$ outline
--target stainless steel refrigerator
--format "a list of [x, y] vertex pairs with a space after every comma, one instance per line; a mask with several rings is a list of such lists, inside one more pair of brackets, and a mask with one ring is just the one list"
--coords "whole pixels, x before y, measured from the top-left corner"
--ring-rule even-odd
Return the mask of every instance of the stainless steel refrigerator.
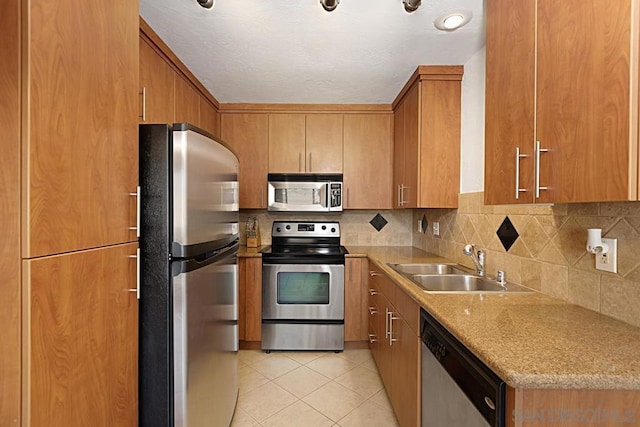
[[233, 152], [206, 132], [187, 124], [159, 125], [139, 125], [140, 191], [140, 281], [139, 426], [209, 427], [228, 426], [232, 419], [238, 395], [238, 287], [237, 254], [239, 236], [238, 221], [238, 161]]

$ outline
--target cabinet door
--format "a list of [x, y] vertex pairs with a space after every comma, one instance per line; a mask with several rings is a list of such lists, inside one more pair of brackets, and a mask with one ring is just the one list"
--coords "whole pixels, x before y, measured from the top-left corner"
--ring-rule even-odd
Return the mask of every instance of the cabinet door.
[[401, 193], [404, 182], [405, 140], [404, 128], [405, 120], [405, 108], [406, 100], [403, 100], [396, 108], [394, 112], [394, 148], [393, 183], [393, 208], [402, 208], [403, 206]]
[[582, 2], [578, 0], [558, 2], [550, 0], [538, 0], [537, 137], [542, 147], [550, 150], [541, 154], [540, 163], [541, 172], [540, 185], [550, 188], [541, 192], [539, 201], [560, 203], [625, 200], [630, 198], [630, 178], [637, 179], [637, 171], [632, 178], [630, 174], [630, 80], [631, 23], [638, 24], [637, 14], [631, 19], [631, 0], [623, 0], [612, 2], [605, 0]]
[[140, 88], [144, 91], [143, 104], [140, 109], [140, 123], [172, 123], [174, 119], [174, 104], [175, 100], [174, 89], [174, 71], [170, 66], [144, 39], [140, 38], [139, 44], [140, 50]]
[[392, 170], [393, 162], [393, 145], [392, 114], [349, 114], [344, 116], [344, 186], [345, 190], [344, 201], [345, 209], [390, 209], [392, 205], [392, 190], [393, 174]]
[[[420, 173], [418, 165], [423, 161], [420, 150], [420, 117], [425, 115], [422, 111], [420, 104], [420, 85], [414, 85], [407, 94], [404, 103], [404, 112], [403, 151], [404, 153], [402, 170], [403, 172], [402, 207], [407, 208], [417, 208], [420, 197], [420, 193], [424, 190], [419, 182]], [[434, 187], [439, 188], [441, 184], [441, 180], [437, 178], [428, 183], [429, 187]], [[442, 100], [436, 99], [436, 103]], [[456, 197], [458, 192], [456, 188]]]
[[223, 140], [231, 146], [238, 157], [240, 162], [239, 177], [239, 203], [241, 209], [263, 209], [267, 207], [268, 142], [268, 116], [264, 114], [247, 114], [223, 113], [221, 119], [221, 135]]
[[199, 127], [215, 136], [220, 136], [220, 117], [218, 112], [204, 97], [200, 96], [200, 108], [199, 106], [200, 113], [198, 125]]
[[185, 122], [197, 125], [200, 121], [199, 113], [200, 105], [200, 94], [191, 86], [192, 85], [180, 76], [176, 74], [174, 78], [175, 86], [175, 111], [174, 122], [179, 123]]
[[24, 261], [24, 281], [29, 297], [29, 306], [27, 310], [29, 340], [26, 344], [29, 375], [28, 381], [27, 412], [32, 426], [83, 426], [90, 425], [137, 426], [137, 402], [138, 302], [135, 291], [136, 283], [136, 254], [137, 244], [128, 244]]
[[114, 244], [136, 240], [135, 230], [129, 230], [136, 222], [136, 202], [128, 193], [135, 192], [138, 180], [138, 139], [137, 135], [139, 96], [139, 19], [137, 2], [89, 2], [50, 1], [25, 3], [23, 23], [30, 46], [23, 56], [26, 78], [22, 81], [23, 93], [29, 94], [24, 121], [28, 138], [23, 149], [25, 165], [23, 187], [23, 257], [34, 257]]
[[[486, 49], [485, 178], [485, 204], [496, 204], [533, 203], [534, 140], [535, 72], [536, 68], [535, 55], [535, 0], [487, 0]], [[516, 199], [516, 187], [524, 190]], [[518, 184], [516, 182], [516, 168], [519, 164]], [[521, 155], [528, 157], [516, 158], [517, 147]], [[568, 56], [565, 51], [561, 56]]]
[[269, 127], [268, 131], [269, 139], [269, 160], [268, 167], [270, 173], [294, 173], [305, 172], [306, 165], [305, 160], [305, 114], [269, 114]]
[[21, 179], [20, 169], [21, 159], [21, 138], [20, 113], [21, 109], [20, 80], [20, 19], [21, 1], [1, 1], [0, 6], [0, 56], [3, 62], [0, 72], [0, 115], [3, 119], [2, 153], [0, 161], [0, 222], [2, 229], [2, 238], [0, 242], [0, 270], [3, 275], [0, 295], [0, 324], [2, 328], [0, 343], [0, 424], [27, 425], [21, 422], [21, 281], [20, 259]]
[[246, 258], [245, 286], [246, 291], [245, 298], [245, 312], [246, 316], [245, 329], [245, 341], [261, 341], [262, 307], [262, 262], [261, 258]]
[[313, 173], [343, 173], [343, 114], [308, 114], [306, 118], [306, 172]]
[[[365, 294], [366, 288], [362, 283], [363, 280], [367, 281], [367, 275], [363, 276], [363, 263], [367, 262], [366, 258], [346, 258], [345, 263], [345, 341], [363, 341], [368, 339], [368, 335], [366, 318], [362, 314], [366, 306], [367, 294]], [[365, 304], [362, 303], [364, 298]]]
[[[421, 93], [420, 102], [421, 125], [420, 130], [420, 154], [411, 158], [420, 158], [420, 167], [418, 206], [425, 208], [454, 208], [458, 206], [458, 197], [460, 190], [460, 147], [461, 81], [449, 81], [424, 81], [419, 84]], [[406, 171], [414, 175], [411, 179], [417, 180], [417, 163], [405, 162]], [[418, 129], [417, 121], [411, 124], [411, 129]], [[409, 146], [409, 153], [418, 148]], [[415, 192], [405, 191], [413, 198]], [[413, 207], [413, 201], [405, 206]], [[407, 140], [412, 141], [408, 136]]]
[[394, 340], [391, 346], [392, 351], [391, 360], [392, 373], [391, 378], [390, 399], [400, 427], [414, 427], [420, 425], [420, 384], [421, 380], [420, 359], [421, 340], [414, 333], [402, 317], [394, 313], [395, 320], [392, 321], [392, 336]]

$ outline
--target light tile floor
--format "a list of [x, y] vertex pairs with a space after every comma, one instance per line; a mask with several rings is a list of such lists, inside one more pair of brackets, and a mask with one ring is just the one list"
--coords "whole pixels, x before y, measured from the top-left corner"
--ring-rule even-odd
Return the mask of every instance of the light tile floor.
[[240, 386], [239, 397], [232, 427], [258, 426], [271, 427], [327, 427], [331, 426], [350, 427], [393, 427], [398, 425], [373, 359], [369, 350], [346, 350], [342, 353], [324, 352], [273, 352], [269, 354], [256, 350], [240, 350], [239, 355], [239, 376]]

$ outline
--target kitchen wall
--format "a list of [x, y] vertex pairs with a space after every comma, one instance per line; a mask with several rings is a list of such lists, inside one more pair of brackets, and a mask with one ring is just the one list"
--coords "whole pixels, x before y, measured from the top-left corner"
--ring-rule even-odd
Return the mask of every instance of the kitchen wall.
[[[426, 233], [412, 232], [414, 246], [472, 267], [470, 259], [461, 253], [465, 243], [474, 243], [487, 252], [487, 271], [493, 275], [498, 269], [506, 271], [507, 280], [520, 283], [549, 295], [574, 303], [640, 327], [640, 255], [640, 202], [603, 203], [514, 206], [485, 206], [483, 202], [484, 98], [484, 75], [485, 53], [483, 48], [466, 64], [463, 84], [461, 160], [461, 190], [458, 209], [414, 210], [412, 225], [425, 216], [429, 224]], [[596, 271], [594, 255], [585, 252], [587, 228], [602, 228], [604, 237], [618, 238], [618, 274]], [[506, 252], [495, 232], [507, 216], [520, 235], [512, 247]], [[440, 236], [433, 236], [431, 226], [435, 220], [440, 223]]]
[[[340, 214], [300, 214], [276, 213], [259, 210], [247, 210], [240, 213], [241, 243], [245, 242], [244, 228], [247, 217], [256, 217], [259, 223], [262, 245], [271, 245], [271, 228], [274, 220], [316, 220], [339, 221], [341, 226], [341, 244], [348, 246], [368, 245], [381, 246], [411, 246], [412, 242], [411, 229], [412, 210], [382, 210], [378, 211], [366, 210], [345, 211]], [[369, 223], [377, 214], [381, 214], [388, 223], [379, 232]]]

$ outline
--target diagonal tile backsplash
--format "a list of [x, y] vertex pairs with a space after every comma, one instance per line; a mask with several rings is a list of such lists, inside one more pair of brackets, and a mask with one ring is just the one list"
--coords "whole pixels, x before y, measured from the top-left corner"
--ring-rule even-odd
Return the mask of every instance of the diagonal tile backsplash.
[[[486, 206], [483, 202], [483, 192], [459, 195], [459, 209], [440, 209], [414, 210], [413, 224], [425, 215], [429, 224], [440, 222], [440, 236], [434, 236], [430, 228], [426, 233], [413, 232], [413, 246], [435, 253], [472, 268], [471, 260], [462, 253], [463, 245], [473, 243], [487, 251], [487, 273], [493, 275], [498, 269], [506, 271], [508, 281], [520, 283], [545, 293], [605, 314], [640, 327], [640, 202], [592, 203], [572, 204], [512, 206]], [[595, 270], [595, 257], [585, 251], [587, 228], [602, 228], [604, 237], [618, 238], [618, 275]], [[508, 215], [519, 235], [514, 244], [506, 251], [495, 233]]]

